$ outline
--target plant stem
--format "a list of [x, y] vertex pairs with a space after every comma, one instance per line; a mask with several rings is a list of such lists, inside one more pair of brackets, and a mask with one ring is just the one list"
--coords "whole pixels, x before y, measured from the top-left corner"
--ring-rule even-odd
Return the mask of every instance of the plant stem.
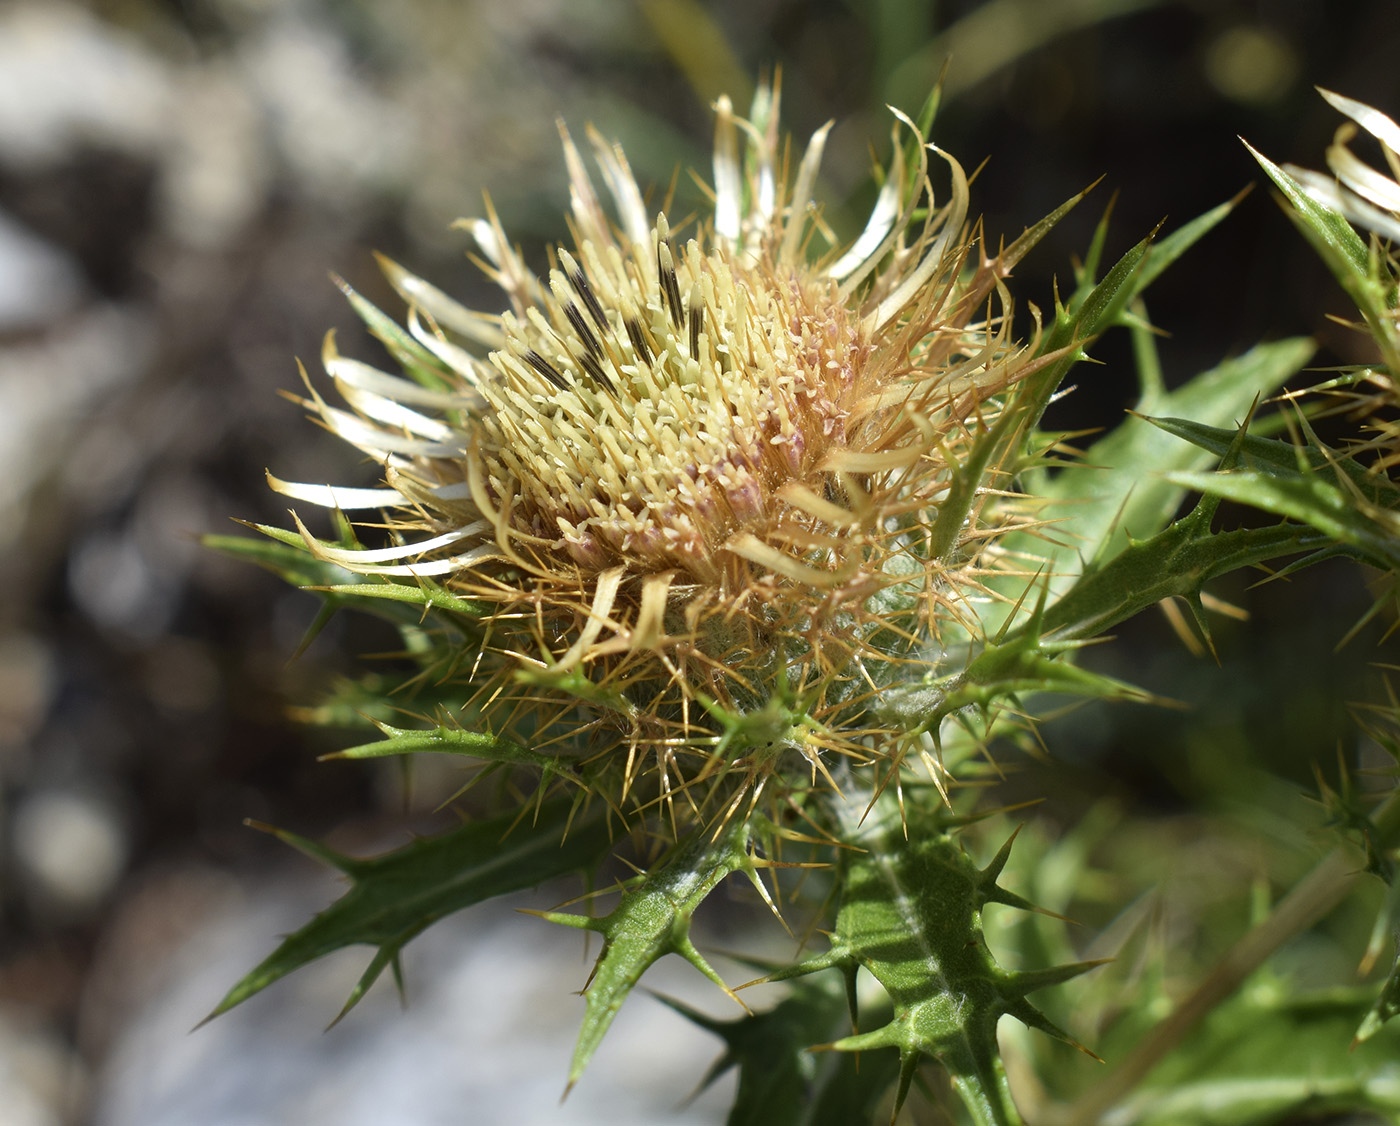
[[[1361, 877], [1354, 849], [1337, 846], [1281, 900], [1271, 914], [1241, 938], [1212, 969], [1197, 987], [1117, 1065], [1105, 1080], [1070, 1105], [1049, 1108], [1036, 1126], [1098, 1126], [1107, 1112], [1119, 1104], [1164, 1057], [1184, 1039], [1191, 1029], [1289, 939], [1307, 929], [1344, 900]], [[1373, 817], [1378, 846], [1389, 846], [1400, 831], [1400, 796], [1391, 796]]]

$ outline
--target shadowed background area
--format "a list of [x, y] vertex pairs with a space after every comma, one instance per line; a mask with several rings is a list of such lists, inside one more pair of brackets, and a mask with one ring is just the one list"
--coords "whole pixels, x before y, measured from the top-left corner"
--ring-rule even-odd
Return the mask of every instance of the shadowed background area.
[[[1391, 0], [994, 0], [985, 4], [904, 0], [635, 0], [394, 0], [15, 0], [0, 5], [0, 1074], [5, 1123], [462, 1122], [463, 1098], [483, 1098], [471, 1122], [520, 1121], [555, 1112], [585, 968], [574, 943], [563, 957], [519, 957], [543, 925], [447, 930], [409, 971], [444, 988], [403, 1018], [387, 1000], [321, 1039], [359, 965], [348, 961], [246, 1020], [184, 1035], [242, 969], [334, 893], [334, 884], [242, 820], [254, 817], [355, 851], [400, 842], [406, 827], [445, 826], [392, 768], [315, 763], [336, 735], [294, 724], [294, 710], [389, 637], [362, 620], [336, 620], [293, 662], [316, 600], [199, 547], [200, 534], [231, 531], [230, 518], [285, 523], [284, 504], [263, 486], [264, 468], [290, 480], [374, 483], [375, 473], [277, 393], [300, 389], [295, 356], [314, 372], [323, 331], [336, 326], [345, 352], [379, 362], [328, 274], [398, 310], [369, 253], [377, 248], [471, 305], [496, 306], [452, 219], [481, 213], [484, 189], [534, 262], [561, 236], [567, 192], [555, 118], [620, 139], [657, 206], [674, 180], [679, 215], [701, 205], [715, 97], [727, 90], [741, 109], [757, 75], [781, 66], [784, 119], [798, 141], [835, 117], [820, 193], [829, 223], [849, 238], [872, 201], [869, 146], [888, 148], [890, 102], [913, 112], [950, 59], [934, 140], [978, 172], [972, 200], [990, 241], [1011, 237], [1100, 176], [1095, 192], [1016, 273], [1015, 297], [1047, 307], [1113, 197], [1112, 255], [1162, 222], [1180, 224], [1261, 179], [1237, 134], [1276, 160], [1316, 166], [1337, 122], [1313, 84], [1400, 112], [1400, 7]], [[1360, 652], [1304, 679], [1285, 656], [1292, 644], [1324, 654], [1366, 593], [1310, 587], [1308, 620], [1271, 614], [1264, 594], [1254, 623], [1223, 631], [1220, 659], [1257, 669], [1258, 697], [1210, 702], [1213, 666], [1189, 658], [1124, 658], [1148, 687], [1204, 705], [1189, 722], [1095, 711], [1061, 735], [1083, 788], [1166, 810], [1190, 800], [1202, 780], [1167, 745], [1212, 731], [1281, 748], [1281, 774], [1300, 777], [1336, 743], [1342, 684], [1367, 658]], [[1151, 293], [1168, 379], [1180, 380], [1267, 337], [1315, 333], [1323, 365], [1365, 359], [1365, 339], [1326, 319], [1350, 310], [1266, 193], [1258, 190]], [[559, 1114], [559, 1121], [655, 1121], [701, 1069], [713, 1045], [658, 1005], [604, 1076], [591, 1076]], [[1134, 396], [1125, 343], [1106, 341], [1054, 419], [1066, 428], [1110, 424]], [[473, 1042], [463, 1012], [508, 1010], [535, 1054], [464, 1069], [502, 1025], [484, 1020]], [[722, 1096], [686, 1111], [695, 1122], [722, 1120]], [[677, 1081], [658, 1042], [691, 1059]], [[1166, 626], [1140, 625], [1162, 651]], [[510, 978], [516, 993], [483, 992]]]

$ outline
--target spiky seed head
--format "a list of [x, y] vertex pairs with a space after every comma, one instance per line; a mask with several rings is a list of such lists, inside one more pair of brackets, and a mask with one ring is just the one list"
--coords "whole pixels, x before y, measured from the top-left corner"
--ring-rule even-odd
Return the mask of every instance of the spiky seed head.
[[[776, 127], [777, 91], [764, 88], [748, 121], [718, 102], [712, 216], [686, 232], [648, 211], [621, 149], [588, 132], [614, 214], [605, 211], [580, 151], [560, 126], [571, 185], [573, 248], [553, 251], [547, 275], [536, 277], [511, 245], [494, 211], [465, 223], [510, 308], [498, 316], [471, 311], [390, 262], [385, 272], [409, 304], [408, 333], [389, 338], [411, 380], [342, 356], [328, 336], [322, 360], [351, 411], [310, 400], [327, 426], [384, 466], [386, 488], [360, 490], [272, 481], [285, 495], [333, 507], [386, 510], [392, 542], [388, 547], [336, 547], [304, 535], [315, 554], [359, 573], [434, 580], [494, 607], [471, 666], [482, 671], [472, 706], [496, 729], [518, 727], [538, 745], [574, 734], [584, 718], [618, 747], [623, 790], [650, 773], [663, 791], [735, 767], [757, 786], [792, 749], [818, 769], [824, 748], [862, 754], [869, 741], [868, 701], [907, 664], [927, 667], [947, 619], [967, 620], [987, 536], [974, 509], [951, 551], [932, 551], [929, 531], [963, 453], [990, 422], [996, 395], [1032, 369], [1031, 350], [1014, 346], [1000, 262], [970, 253], [965, 173], [898, 114], [893, 159], [866, 230], [845, 252], [817, 252], [823, 228], [811, 195], [829, 125], [813, 135], [793, 175]], [[932, 152], [949, 167], [948, 201], [936, 206], [926, 164]]]

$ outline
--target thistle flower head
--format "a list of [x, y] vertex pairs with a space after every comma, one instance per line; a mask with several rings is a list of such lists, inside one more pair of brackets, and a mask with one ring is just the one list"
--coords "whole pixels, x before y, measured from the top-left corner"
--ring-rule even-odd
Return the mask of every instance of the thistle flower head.
[[[905, 665], [928, 666], [949, 621], [969, 627], [987, 533], [975, 503], [942, 543], [933, 528], [962, 458], [996, 414], [994, 396], [1033, 369], [1032, 350], [1012, 344], [1004, 259], [970, 258], [967, 179], [956, 160], [923, 143], [920, 127], [898, 114], [893, 157], [865, 231], [846, 250], [821, 253], [825, 227], [811, 198], [829, 125], [813, 135], [794, 171], [777, 130], [777, 91], [763, 88], [747, 121], [717, 103], [712, 215], [687, 230], [648, 210], [621, 149], [588, 130], [593, 158], [611, 206], [605, 208], [580, 150], [560, 126], [571, 189], [572, 248], [556, 248], [542, 278], [513, 249], [494, 211], [464, 224], [510, 307], [498, 316], [469, 310], [390, 262], [385, 272], [408, 304], [407, 333], [376, 330], [405, 366], [406, 379], [342, 356], [328, 336], [322, 360], [350, 411], [310, 400], [325, 425], [384, 466], [385, 488], [355, 489], [271, 481], [286, 496], [341, 509], [384, 509], [391, 545], [337, 547], [303, 534], [316, 555], [359, 573], [438, 582], [489, 607], [470, 665], [479, 671], [468, 711], [541, 747], [591, 728], [603, 751], [626, 747], [624, 791], [652, 765], [664, 789], [738, 764], [760, 781], [788, 750], [819, 768], [823, 748], [858, 754], [873, 722], [870, 703]], [[935, 203], [928, 170], [930, 152], [947, 164], [952, 186], [947, 201]]]

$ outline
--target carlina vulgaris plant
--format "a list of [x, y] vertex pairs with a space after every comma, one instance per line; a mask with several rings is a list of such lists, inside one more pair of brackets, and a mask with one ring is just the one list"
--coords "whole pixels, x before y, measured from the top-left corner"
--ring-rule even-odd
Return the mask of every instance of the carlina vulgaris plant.
[[[778, 140], [776, 88], [761, 91], [750, 121], [717, 104], [713, 218], [687, 235], [673, 234], [664, 211], [651, 217], [620, 149], [589, 135], [617, 220], [610, 220], [574, 141], [564, 132], [575, 248], [554, 251], [547, 279], [533, 277], [493, 214], [465, 224], [510, 305], [499, 318], [472, 312], [391, 262], [382, 265], [410, 306], [407, 335], [395, 338], [417, 381], [390, 375], [342, 355], [328, 335], [322, 361], [351, 412], [328, 405], [314, 389], [308, 402], [328, 428], [385, 466], [386, 488], [362, 491], [270, 479], [284, 495], [340, 510], [387, 509], [389, 547], [335, 546], [297, 526], [314, 558], [360, 574], [433, 581], [485, 608], [467, 712], [501, 736], [555, 756], [620, 812], [664, 803], [670, 824], [723, 822], [754, 805], [798, 764], [830, 784], [829, 757], [902, 756], [918, 738], [889, 728], [879, 697], [976, 619], [968, 599], [985, 593], [995, 537], [1019, 517], [1003, 505], [989, 523], [981, 515], [1003, 471], [985, 452], [1007, 392], [1056, 358], [1013, 340], [1005, 276], [1035, 238], [970, 261], [967, 178], [955, 158], [922, 143], [923, 126], [899, 114], [893, 161], [865, 232], [844, 252], [810, 257], [823, 232], [811, 195], [829, 126], [817, 131], [792, 174]], [[951, 197], [934, 208], [927, 164], [931, 153], [949, 169]], [[977, 489], [959, 489], [961, 465], [984, 458]]]
[[[829, 950], [766, 968], [765, 980], [797, 979], [789, 1002], [723, 1027], [746, 1114], [784, 1090], [781, 1122], [812, 1105], [868, 1117], [883, 1098], [898, 1113], [926, 1057], [947, 1068], [967, 1115], [980, 1125], [1020, 1123], [996, 1045], [1001, 1015], [1065, 1037], [1025, 996], [1088, 970], [1094, 961], [1010, 972], [996, 963], [981, 931], [984, 905], [1031, 906], [999, 883], [1011, 842], [980, 867], [962, 845], [955, 789], [976, 775], [977, 751], [995, 731], [1029, 722], [1036, 693], [1143, 700], [1146, 693], [1072, 663], [1082, 644], [1162, 598], [1185, 598], [1203, 627], [1201, 586], [1223, 572], [1318, 548], [1326, 534], [1299, 524], [1216, 531], [1211, 496], [1175, 520], [1188, 486], [1172, 478], [1210, 463], [1205, 428], [1231, 425], [1304, 363], [1311, 349], [1296, 340], [1261, 347], [1169, 393], [1155, 371], [1141, 291], [1229, 210], [1228, 204], [1156, 242], [1143, 240], [1098, 278], [1106, 231], [1102, 225], [1067, 297], [1017, 341], [1006, 277], [1079, 196], [992, 255], [969, 218], [964, 168], [927, 140], [938, 92], [914, 119], [896, 111], [891, 154], [866, 228], [839, 249], [812, 200], [829, 124], [796, 156], [778, 130], [778, 86], [761, 85], [746, 119], [718, 100], [710, 215], [684, 231], [650, 210], [619, 146], [587, 133], [608, 206], [566, 129], [572, 247], [552, 250], [544, 278], [529, 269], [492, 209], [464, 225], [510, 308], [500, 315], [472, 311], [392, 262], [381, 265], [409, 308], [405, 328], [345, 286], [350, 302], [403, 370], [394, 375], [343, 355], [328, 335], [322, 363], [348, 409], [328, 404], [309, 379], [307, 404], [321, 422], [384, 469], [380, 488], [269, 481], [282, 495], [340, 513], [382, 513], [323, 541], [306, 528], [261, 527], [272, 542], [219, 541], [324, 596], [327, 610], [372, 606], [395, 617], [413, 670], [326, 706], [325, 715], [367, 717], [383, 736], [340, 757], [451, 752], [535, 783], [513, 807], [376, 859], [356, 861], [285, 833], [284, 838], [346, 871], [352, 890], [283, 944], [228, 994], [218, 1013], [332, 948], [366, 942], [378, 949], [347, 1010], [417, 933], [448, 912], [570, 872], [591, 872], [628, 838], [637, 872], [607, 915], [544, 914], [604, 937], [568, 1082], [577, 1080], [622, 1003], [656, 959], [675, 952], [723, 985], [689, 937], [694, 911], [729, 875], [743, 873], [775, 905], [790, 867], [823, 884]], [[1037, 429], [1045, 407], [1094, 337], [1128, 324], [1141, 354], [1141, 414], [1193, 416], [1201, 432], [1134, 417], [1098, 441], [1075, 469], [1058, 438]], [[756, 1023], [799, 1012], [778, 1048], [785, 1085], [753, 1085], [774, 1058], [743, 1047]], [[811, 1046], [857, 1053], [895, 1047], [899, 1066], [810, 1068]], [[874, 1027], [857, 1012], [856, 974], [866, 970], [888, 998]], [[833, 1035], [832, 1018], [848, 1006], [860, 1032]], [[931, 165], [947, 170], [948, 195], [934, 193]]]

